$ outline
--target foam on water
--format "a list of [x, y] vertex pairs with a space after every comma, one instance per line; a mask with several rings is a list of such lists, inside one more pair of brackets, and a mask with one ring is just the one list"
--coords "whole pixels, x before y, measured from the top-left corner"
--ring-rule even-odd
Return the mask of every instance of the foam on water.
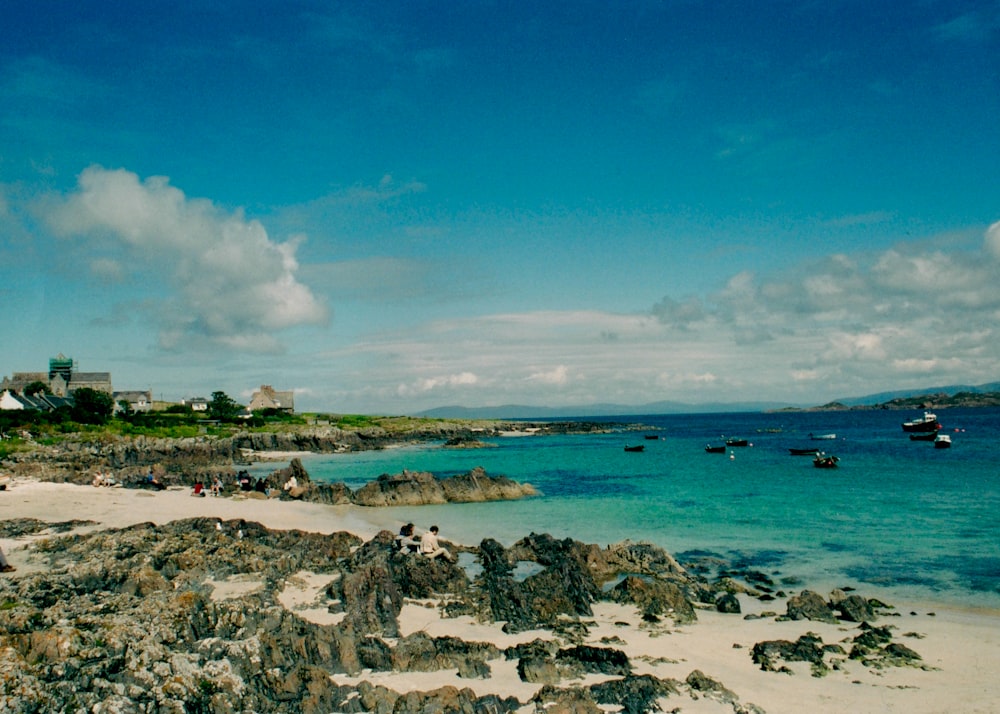
[[[994, 437], [1000, 429], [1000, 409], [940, 410], [937, 414], [955, 442], [950, 450], [937, 450], [930, 443], [909, 441], [899, 424], [912, 413], [876, 411], [831, 413], [731, 414], [647, 416], [614, 420], [646, 424], [650, 429], [599, 434], [492, 439], [498, 448], [454, 451], [434, 445], [307, 458], [304, 465], [315, 480], [344, 481], [353, 489], [385, 472], [430, 471], [440, 476], [463, 472], [477, 466], [535, 486], [543, 495], [523, 501], [397, 508], [399, 521], [441, 525], [441, 537], [471, 544], [490, 536], [507, 545], [532, 532], [603, 544], [629, 539], [651, 541], [675, 554], [702, 550], [818, 588], [852, 585], [915, 599], [1000, 608], [1000, 472], [994, 460]], [[816, 446], [841, 458], [838, 469], [814, 469], [811, 458], [789, 455], [789, 447]], [[707, 443], [721, 444], [723, 436], [746, 437], [754, 445], [714, 455], [703, 451]], [[808, 441], [809, 433], [837, 433], [836, 441]], [[624, 444], [645, 444], [644, 453], [625, 453]], [[659, 433], [661, 439], [642, 441], [645, 433]]]

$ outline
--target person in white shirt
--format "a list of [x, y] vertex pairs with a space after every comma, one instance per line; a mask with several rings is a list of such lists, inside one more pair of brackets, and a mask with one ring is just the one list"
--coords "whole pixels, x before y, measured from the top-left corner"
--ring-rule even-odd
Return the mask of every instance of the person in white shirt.
[[420, 550], [423, 555], [429, 558], [433, 558], [442, 557], [450, 562], [452, 559], [450, 552], [439, 544], [437, 535], [439, 531], [438, 525], [432, 525], [429, 530], [421, 538], [421, 543]]

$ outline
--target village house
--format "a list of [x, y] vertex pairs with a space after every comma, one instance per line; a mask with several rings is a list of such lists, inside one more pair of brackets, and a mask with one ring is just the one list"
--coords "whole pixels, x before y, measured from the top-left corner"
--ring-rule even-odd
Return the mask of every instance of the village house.
[[192, 412], [208, 412], [209, 400], [202, 397], [194, 397], [192, 398], [188, 398], [182, 399], [181, 404], [188, 406]]
[[127, 404], [130, 411], [135, 413], [152, 411], [153, 405], [152, 390], [146, 391], [118, 391], [114, 392], [113, 396], [117, 410], [122, 402]]
[[271, 385], [261, 385], [260, 390], [253, 393], [248, 409], [252, 412], [255, 411], [269, 409], [274, 409], [289, 413], [294, 413], [294, 393], [291, 391], [275, 391]]

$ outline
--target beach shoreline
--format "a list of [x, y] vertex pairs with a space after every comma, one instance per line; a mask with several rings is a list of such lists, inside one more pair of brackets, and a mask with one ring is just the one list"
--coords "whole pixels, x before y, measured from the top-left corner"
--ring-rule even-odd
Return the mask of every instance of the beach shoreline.
[[[645, 623], [633, 607], [599, 601], [587, 622], [593, 642], [611, 642], [628, 653], [637, 673], [684, 680], [692, 670], [700, 670], [737, 694], [741, 703], [752, 703], [766, 713], [810, 711], [831, 714], [844, 711], [925, 712], [987, 712], [1000, 697], [1000, 686], [993, 677], [991, 664], [1000, 661], [1000, 612], [970, 608], [951, 608], [934, 603], [894, 602], [896, 616], [880, 618], [878, 624], [893, 627], [922, 658], [922, 667], [869, 668], [844, 658], [843, 666], [822, 677], [811, 677], [806, 663], [792, 663], [789, 673], [765, 672], [751, 661], [750, 652], [756, 642], [777, 639], [794, 640], [806, 633], [818, 634], [825, 643], [840, 643], [847, 648], [858, 627], [853, 623], [830, 624], [812, 621], [777, 621], [766, 612], [785, 610], [781, 600], [767, 603], [740, 595], [743, 617], [699, 609], [697, 623], [675, 626], [669, 619], [656, 628]], [[0, 519], [33, 518], [51, 523], [75, 520], [94, 521], [74, 532], [123, 528], [145, 522], [160, 524], [193, 517], [253, 520], [270, 529], [329, 533], [348, 531], [368, 541], [383, 529], [397, 532], [399, 523], [391, 508], [320, 504], [242, 496], [192, 497], [189, 489], [171, 488], [163, 491], [70, 485], [17, 477], [0, 496]], [[366, 681], [400, 692], [432, 690], [445, 685], [528, 700], [541, 686], [520, 681], [511, 661], [491, 661], [492, 675], [485, 679], [462, 679], [454, 670], [430, 673], [364, 671], [357, 676], [331, 675], [336, 684], [351, 686]], [[433, 602], [408, 601], [399, 616], [401, 636], [417, 632], [472, 641], [491, 641], [501, 647], [530, 640], [540, 633], [505, 634], [498, 623], [477, 623], [466, 617], [444, 619]], [[330, 624], [322, 594], [329, 577], [304, 573], [285, 582], [284, 605], [304, 619]], [[34, 536], [0, 539], [0, 545], [17, 570], [7, 578], [45, 570], [44, 560], [31, 554], [31, 542], [53, 534], [43, 532]], [[680, 712], [731, 712], [733, 707], [710, 696], [681, 702]], [[601, 679], [595, 674], [571, 684], [587, 685]], [[218, 597], [227, 597], [224, 585], [215, 584]], [[253, 585], [240, 582], [237, 592]]]

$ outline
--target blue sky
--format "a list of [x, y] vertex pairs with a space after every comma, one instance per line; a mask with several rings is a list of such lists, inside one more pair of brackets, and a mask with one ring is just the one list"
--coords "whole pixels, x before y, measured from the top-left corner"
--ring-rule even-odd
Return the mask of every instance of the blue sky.
[[222, 390], [244, 403], [260, 383], [295, 392], [298, 409], [397, 414], [450, 404], [473, 406], [772, 400], [809, 404], [885, 390], [1000, 380], [1000, 1], [837, 2], [276, 2], [126, 3], [6, 0], [0, 13], [0, 294], [4, 316], [0, 374], [46, 369], [48, 358], [64, 352], [84, 371], [111, 371], [116, 389], [152, 389], [156, 398], [175, 400]]

